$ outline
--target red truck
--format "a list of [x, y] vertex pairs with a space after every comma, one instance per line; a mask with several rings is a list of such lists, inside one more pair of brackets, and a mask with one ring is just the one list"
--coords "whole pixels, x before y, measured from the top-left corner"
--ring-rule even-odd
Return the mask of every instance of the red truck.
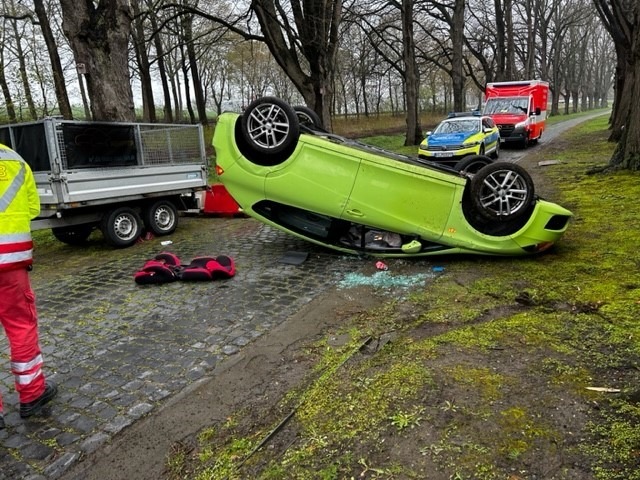
[[545, 125], [549, 86], [548, 82], [537, 80], [529, 80], [527, 81], [499, 82], [487, 83], [485, 90], [485, 105], [482, 113], [491, 117], [499, 128], [501, 143], [511, 143], [518, 144], [525, 148], [532, 142], [536, 142], [541, 138]]

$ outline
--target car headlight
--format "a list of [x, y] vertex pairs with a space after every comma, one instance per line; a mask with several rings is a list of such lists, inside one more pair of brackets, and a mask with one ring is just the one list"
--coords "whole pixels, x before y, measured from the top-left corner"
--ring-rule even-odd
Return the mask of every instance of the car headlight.
[[526, 121], [522, 121], [524, 122], [517, 123], [514, 128], [517, 130], [523, 130], [526, 126]]
[[467, 148], [479, 145], [481, 143], [478, 141], [472, 141], [468, 142], [464, 142], [462, 145], [463, 148]]

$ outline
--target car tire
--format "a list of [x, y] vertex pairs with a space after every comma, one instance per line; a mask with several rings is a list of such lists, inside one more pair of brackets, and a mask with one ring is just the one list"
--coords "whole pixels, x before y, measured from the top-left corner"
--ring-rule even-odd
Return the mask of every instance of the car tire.
[[323, 130], [322, 121], [319, 115], [313, 110], [305, 106], [299, 105], [293, 107], [298, 119], [299, 123], [301, 127], [306, 127], [312, 130]]
[[263, 97], [251, 102], [240, 118], [240, 126], [239, 131], [236, 135], [236, 142], [243, 155], [256, 164], [268, 166], [280, 163], [290, 156], [295, 149], [300, 133], [300, 127], [298, 117], [293, 108], [283, 101], [274, 97]]
[[496, 143], [496, 145], [495, 149], [491, 154], [491, 158], [494, 158], [492, 159], [497, 160], [499, 157], [500, 144], [500, 140], [499, 139]]
[[457, 172], [475, 174], [482, 168], [494, 162], [487, 156], [483, 155], [468, 155], [455, 164], [454, 168]]
[[95, 226], [92, 222], [91, 224], [83, 224], [52, 228], [52, 235], [58, 240], [68, 245], [77, 246], [82, 245], [86, 243]]
[[482, 217], [488, 220], [507, 221], [517, 218], [529, 211], [529, 207], [534, 200], [534, 185], [530, 175], [525, 169], [516, 164], [504, 162], [498, 162], [483, 167], [471, 178], [470, 183], [471, 200], [474, 208]]
[[101, 221], [100, 228], [103, 234], [106, 243], [114, 247], [121, 248], [127, 247], [134, 244], [142, 232], [143, 223], [137, 212], [131, 208], [127, 207], [121, 207], [110, 211], [105, 214]]
[[168, 235], [174, 232], [178, 225], [178, 214], [177, 209], [171, 201], [165, 200], [159, 200], [143, 210], [144, 223], [147, 229], [157, 236]]

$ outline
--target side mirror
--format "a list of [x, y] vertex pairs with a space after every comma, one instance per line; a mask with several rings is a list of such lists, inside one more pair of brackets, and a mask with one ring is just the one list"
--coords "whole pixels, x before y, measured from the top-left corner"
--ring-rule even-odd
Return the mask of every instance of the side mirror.
[[541, 108], [539, 107], [538, 106], [535, 110], [535, 115], [537, 116], [541, 114]]
[[427, 131], [425, 136], [428, 137], [434, 132], [431, 131]]

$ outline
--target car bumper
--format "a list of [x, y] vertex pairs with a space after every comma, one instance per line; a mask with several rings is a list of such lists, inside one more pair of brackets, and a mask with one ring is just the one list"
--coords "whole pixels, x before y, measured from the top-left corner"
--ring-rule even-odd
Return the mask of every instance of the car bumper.
[[472, 147], [456, 150], [443, 152], [441, 151], [430, 151], [419, 147], [418, 155], [421, 158], [440, 163], [451, 164], [456, 163], [463, 158], [469, 155], [477, 155], [479, 152], [479, 146]]

